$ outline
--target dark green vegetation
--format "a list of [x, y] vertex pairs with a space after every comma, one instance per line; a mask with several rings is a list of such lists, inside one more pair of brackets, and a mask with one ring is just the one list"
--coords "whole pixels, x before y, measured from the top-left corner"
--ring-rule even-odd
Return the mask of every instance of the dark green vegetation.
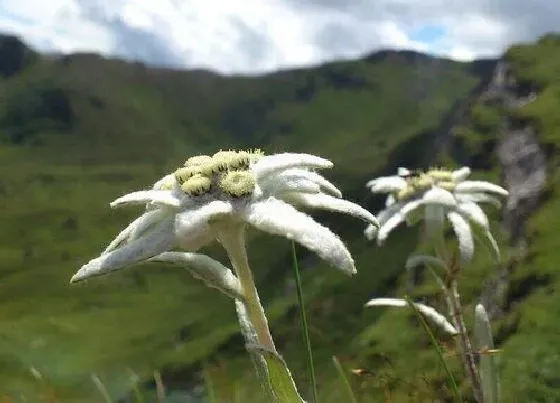
[[[314, 153], [331, 159], [336, 167], [327, 174], [352, 199], [373, 210], [382, 201], [368, 196], [364, 184], [373, 176], [394, 171], [398, 165], [419, 166], [434, 162], [456, 120], [467, 115], [471, 99], [487, 84], [495, 64], [491, 61], [460, 64], [407, 52], [380, 52], [358, 61], [330, 63], [317, 68], [282, 72], [262, 77], [221, 77], [205, 71], [183, 72], [155, 69], [87, 54], [56, 58], [37, 55], [12, 38], [0, 38], [0, 383], [0, 395], [36, 400], [37, 394], [68, 402], [101, 401], [90, 374], [97, 373], [114, 398], [131, 392], [131, 370], [149, 384], [153, 369], [161, 369], [166, 385], [186, 388], [202, 382], [201, 367], [221, 398], [233, 400], [235, 387], [239, 402], [257, 401], [251, 371], [238, 330], [232, 302], [177, 268], [146, 265], [70, 287], [67, 281], [79, 266], [97, 254], [140, 211], [132, 209], [111, 211], [107, 203], [124, 193], [146, 187], [192, 154], [233, 147], [259, 147], [270, 153], [288, 150]], [[321, 402], [340, 402], [347, 396], [330, 356], [337, 355], [344, 368], [362, 368], [362, 376], [348, 374], [359, 401], [430, 401], [450, 394], [443, 369], [425, 334], [410, 313], [361, 308], [370, 297], [401, 295], [405, 292], [404, 261], [416, 244], [416, 231], [404, 230], [394, 233], [384, 249], [367, 243], [362, 234], [365, 225], [351, 218], [322, 213], [316, 216], [346, 239], [357, 262], [358, 275], [350, 279], [332, 269], [304, 250], [298, 248]], [[549, 197], [531, 219], [529, 255], [518, 265], [506, 316], [500, 328], [505, 395], [512, 401], [545, 401], [559, 383], [558, 297], [555, 293], [558, 244], [555, 235], [560, 201], [554, 194], [555, 175]], [[310, 396], [294, 289], [288, 292], [292, 276], [290, 243], [282, 239], [255, 234], [249, 252], [274, 335], [305, 397]], [[538, 87], [538, 101], [523, 108], [524, 118], [533, 121], [544, 144], [560, 141], [555, 112], [560, 110], [558, 53], [560, 40], [550, 37], [536, 45], [515, 47], [508, 53], [519, 76]], [[489, 155], [487, 142], [476, 124], [491, 126], [510, 116], [505, 112], [475, 107], [463, 132], [475, 132], [462, 152], [468, 156]], [[484, 256], [465, 275], [465, 302], [471, 303], [494, 268]], [[432, 298], [435, 288], [428, 283], [417, 288], [415, 294]], [[487, 176], [498, 179], [496, 161], [488, 156]], [[451, 364], [460, 379], [460, 365], [449, 349]], [[226, 260], [217, 246], [208, 253]], [[42, 374], [43, 381], [33, 378], [30, 367]]]

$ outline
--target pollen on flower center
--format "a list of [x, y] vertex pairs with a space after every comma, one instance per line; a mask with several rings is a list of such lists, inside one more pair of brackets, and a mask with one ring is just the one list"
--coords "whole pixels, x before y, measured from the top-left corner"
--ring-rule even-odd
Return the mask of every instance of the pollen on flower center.
[[186, 193], [190, 195], [200, 195], [206, 193], [210, 191], [212, 186], [212, 179], [199, 173], [192, 176], [181, 185], [181, 189]]
[[252, 173], [249, 169], [251, 164], [255, 162], [264, 155], [260, 150], [246, 151], [220, 150], [211, 156], [205, 155], [194, 156], [189, 158], [185, 161], [184, 166], [178, 168], [174, 173], [176, 181], [180, 184], [182, 191], [191, 196], [199, 196], [210, 192], [217, 188], [227, 196], [240, 197], [250, 195], [253, 191], [255, 187], [255, 179]]
[[174, 174], [177, 181], [181, 184], [182, 184], [189, 180], [189, 179], [195, 175], [199, 174], [203, 174], [203, 169], [198, 165], [194, 165], [192, 166], [187, 166], [181, 167], [176, 170]]
[[438, 181], [451, 181], [453, 176], [453, 172], [438, 168], [432, 168], [425, 174], [427, 175], [434, 179]]
[[194, 166], [199, 166], [208, 164], [212, 162], [212, 157], [207, 155], [197, 155], [199, 156], [194, 156], [187, 159], [184, 164], [185, 167]]
[[219, 183], [220, 188], [226, 193], [231, 195], [235, 197], [239, 197], [251, 194], [255, 187], [255, 177], [251, 172], [247, 171], [230, 171], [223, 175]]
[[398, 191], [395, 196], [400, 201], [404, 201], [422, 193], [429, 189], [435, 185], [449, 191], [453, 191], [457, 185], [453, 181], [453, 172], [437, 168], [431, 168], [425, 172], [419, 172], [407, 179], [407, 186]]

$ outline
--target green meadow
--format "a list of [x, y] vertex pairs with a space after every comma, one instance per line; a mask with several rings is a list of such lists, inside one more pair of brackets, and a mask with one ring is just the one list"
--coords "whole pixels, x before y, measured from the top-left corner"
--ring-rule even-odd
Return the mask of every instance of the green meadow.
[[[548, 35], [534, 43], [512, 46], [504, 55], [521, 88], [532, 88], [536, 100], [516, 109], [481, 101], [496, 66], [494, 59], [463, 64], [412, 52], [381, 51], [360, 59], [252, 77], [222, 76], [206, 71], [172, 71], [82, 53], [58, 58], [35, 53], [14, 37], [0, 36], [0, 402], [103, 402], [91, 375], [97, 375], [114, 401], [133, 402], [136, 393], [155, 400], [154, 371], [159, 371], [170, 397], [166, 402], [204, 401], [209, 389], [218, 402], [259, 402], [260, 390], [245, 352], [232, 301], [177, 267], [149, 263], [70, 286], [69, 279], [80, 266], [100, 253], [112, 238], [140, 212], [140, 208], [110, 209], [108, 203], [127, 192], [146, 188], [192, 155], [230, 148], [260, 148], [269, 154], [286, 151], [312, 153], [333, 160], [334, 168], [325, 174], [349, 199], [376, 213], [384, 199], [369, 194], [364, 184], [375, 176], [395, 173], [398, 166], [423, 167], [438, 164], [473, 166], [473, 177], [501, 181], [503, 171], [494, 153], [498, 140], [508, 134], [503, 122], [522, 122], [533, 127], [547, 156], [548, 181], [542, 200], [523, 225], [523, 247], [511, 243], [509, 235], [499, 224], [500, 212], [491, 213], [505, 259], [499, 268], [482, 252], [459, 280], [468, 323], [472, 322], [473, 306], [500, 268], [507, 272], [505, 292], [499, 303], [505, 314], [493, 322], [505, 402], [551, 402], [560, 400], [560, 279], [557, 273], [560, 260], [560, 202], [557, 148], [560, 142], [560, 56], [560, 36]], [[445, 373], [423, 329], [409, 312], [362, 307], [373, 296], [402, 296], [408, 291], [404, 262], [416, 246], [418, 230], [403, 228], [395, 232], [382, 249], [364, 239], [364, 223], [341, 214], [311, 213], [341, 236], [354, 256], [359, 274], [350, 278], [333, 269], [305, 249], [297, 247], [321, 402], [343, 402], [346, 395], [332, 357], [338, 357], [360, 402], [451, 401]], [[276, 342], [305, 398], [311, 396], [293, 276], [291, 246], [286, 239], [250, 233], [249, 256]], [[447, 359], [466, 397], [469, 392], [458, 356], [450, 340], [439, 334]], [[438, 288], [428, 281], [416, 285], [411, 296], [441, 305]], [[205, 251], [226, 264], [225, 253], [215, 245]]]

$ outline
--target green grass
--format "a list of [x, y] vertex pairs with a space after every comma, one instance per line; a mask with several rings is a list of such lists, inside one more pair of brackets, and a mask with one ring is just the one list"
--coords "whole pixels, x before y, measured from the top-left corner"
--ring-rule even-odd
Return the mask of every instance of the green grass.
[[[364, 182], [405, 162], [413, 167], [434, 156], [433, 134], [441, 129], [453, 106], [465, 99], [481, 79], [468, 65], [419, 57], [414, 63], [399, 53], [385, 59], [330, 63], [316, 68], [282, 72], [256, 78], [224, 77], [201, 71], [183, 72], [152, 69], [91, 55], [75, 55], [58, 61], [39, 57], [18, 73], [0, 80], [0, 366], [0, 394], [33, 401], [52, 389], [61, 402], [99, 402], [99, 393], [90, 377], [95, 371], [113, 399], [133, 392], [130, 368], [145, 382], [151, 382], [154, 369], [160, 369], [169, 386], [204, 384], [200, 363], [204, 361], [218, 400], [255, 401], [259, 390], [239, 334], [232, 302], [175, 267], [149, 264], [69, 287], [68, 280], [78, 267], [97, 254], [140, 210], [109, 210], [108, 203], [124, 193], [148, 186], [191, 154], [232, 147], [262, 147], [268, 152], [295, 151], [315, 153], [331, 159], [336, 167], [326, 175], [337, 183], [347, 198], [372, 209], [380, 205], [367, 194]], [[424, 332], [405, 315], [363, 310], [363, 303], [373, 296], [404, 291], [403, 264], [416, 245], [415, 231], [397, 231], [382, 249], [366, 242], [362, 234], [365, 225], [345, 216], [316, 214], [317, 218], [334, 229], [348, 243], [359, 272], [353, 279], [338, 273], [304, 249], [298, 253], [309, 319], [309, 334], [313, 348], [319, 403], [348, 399], [331, 356], [338, 356], [344, 368], [368, 370], [360, 375], [348, 374], [357, 401], [427, 401], [452, 396], [444, 371]], [[524, 295], [516, 296], [500, 329], [514, 326], [515, 332], [501, 339], [504, 399], [544, 401], [558, 383], [557, 336], [558, 301], [556, 275], [556, 237], [558, 202], [554, 192], [558, 176], [551, 175], [552, 196], [531, 219], [529, 260], [521, 262], [512, 276], [512, 289], [518, 287]], [[296, 310], [296, 295], [286, 290], [291, 276], [291, 247], [286, 240], [250, 233], [249, 256], [274, 335], [298, 385], [310, 385]], [[522, 111], [536, 126], [543, 143], [557, 144], [557, 76], [550, 52], [558, 47], [558, 40], [548, 38], [539, 44], [515, 47], [508, 53], [518, 74], [525, 80], [538, 83], [539, 97]], [[472, 110], [475, 124], [464, 124], [467, 155], [484, 159], [494, 170], [476, 175], [498, 180], [494, 158], [482, 145], [496, 135], [493, 129], [504, 113], [482, 105]], [[494, 267], [484, 255], [465, 275], [461, 286], [467, 308], [472, 304]], [[460, 363], [451, 347], [444, 350], [455, 379], [462, 379]], [[423, 284], [412, 297], [433, 298], [435, 288]], [[527, 282], [546, 278], [545, 285], [528, 290]], [[207, 252], [225, 262], [225, 254], [214, 246]], [[46, 381], [38, 382], [28, 368], [36, 368]]]

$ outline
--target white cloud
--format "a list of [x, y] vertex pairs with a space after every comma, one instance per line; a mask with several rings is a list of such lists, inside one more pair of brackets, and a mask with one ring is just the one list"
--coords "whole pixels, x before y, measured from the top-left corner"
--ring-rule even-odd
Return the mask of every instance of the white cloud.
[[[226, 73], [241, 72], [260, 72], [283, 68], [309, 65], [332, 59], [355, 57], [383, 48], [411, 49], [429, 52], [461, 60], [498, 55], [512, 42], [533, 39], [549, 30], [556, 29], [560, 14], [560, 4], [549, 0], [535, 0], [530, 7], [522, 0], [364, 0], [179, 0], [0, 0], [0, 30], [19, 34], [31, 45], [42, 50], [66, 52], [91, 51], [162, 65], [207, 68]], [[427, 26], [442, 28], [442, 35], [432, 40], [413, 40], [413, 32]]]

